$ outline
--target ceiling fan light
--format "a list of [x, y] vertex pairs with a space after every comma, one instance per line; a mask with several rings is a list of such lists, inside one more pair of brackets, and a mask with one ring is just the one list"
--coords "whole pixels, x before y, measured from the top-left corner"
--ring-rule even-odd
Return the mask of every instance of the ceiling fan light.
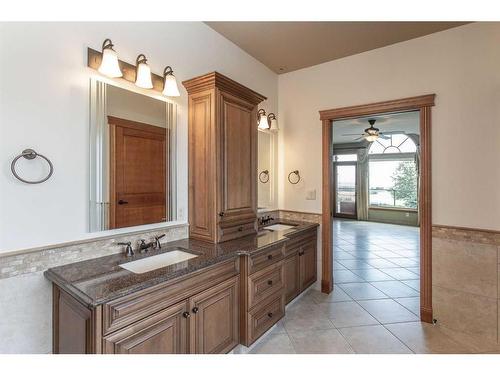
[[378, 134], [366, 134], [364, 137], [365, 140], [369, 142], [373, 142], [377, 140], [379, 136]]

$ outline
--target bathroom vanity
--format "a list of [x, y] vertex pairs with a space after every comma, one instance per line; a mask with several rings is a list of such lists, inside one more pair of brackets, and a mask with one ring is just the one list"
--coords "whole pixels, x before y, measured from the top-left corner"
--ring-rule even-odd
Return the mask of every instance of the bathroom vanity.
[[[286, 304], [316, 281], [316, 261], [317, 223], [283, 222], [294, 226], [288, 230], [268, 231], [217, 244], [191, 239], [187, 239], [164, 244], [163, 248], [128, 257], [123, 253], [52, 268], [45, 272], [45, 276], [53, 282], [53, 353], [120, 353], [124, 354], [155, 353], [227, 353], [240, 343], [249, 346], [284, 316]], [[146, 271], [126, 265], [178, 251], [190, 254], [188, 258], [166, 266], [160, 262], [158, 268]]]

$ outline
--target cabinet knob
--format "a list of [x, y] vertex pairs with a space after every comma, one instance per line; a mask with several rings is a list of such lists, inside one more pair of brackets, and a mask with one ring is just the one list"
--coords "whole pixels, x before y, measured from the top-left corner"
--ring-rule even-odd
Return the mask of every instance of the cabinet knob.
[[199, 308], [198, 307], [194, 307], [192, 310], [192, 312], [196, 314], [199, 310]]
[[127, 204], [130, 202], [120, 199], [118, 202], [119, 205]]
[[273, 314], [274, 313], [270, 312], [267, 314], [270, 319], [273, 315]]
[[270, 253], [267, 257], [268, 260], [271, 260], [273, 257], [272, 253], [271, 255]]
[[272, 280], [268, 280], [267, 283], [268, 285], [272, 285], [273, 283], [273, 281]]
[[218, 215], [221, 217], [225, 216], [224, 215], [224, 213], [222, 210], [221, 213], [220, 211]]
[[302, 251], [298, 253], [299, 256], [303, 256], [304, 255], [304, 251]]
[[239, 233], [240, 232], [243, 231], [243, 227], [241, 226], [239, 227], [238, 228]]
[[182, 314], [184, 318], [189, 318], [190, 317], [190, 313], [189, 312], [185, 312]]

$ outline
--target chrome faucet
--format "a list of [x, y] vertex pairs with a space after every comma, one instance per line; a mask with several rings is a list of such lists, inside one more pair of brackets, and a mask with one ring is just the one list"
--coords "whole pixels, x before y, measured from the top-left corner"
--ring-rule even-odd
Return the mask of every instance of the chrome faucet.
[[142, 253], [147, 252], [150, 248], [154, 248], [156, 243], [155, 241], [151, 241], [147, 243], [146, 242], [144, 239], [141, 239], [138, 248], [140, 253]]
[[259, 220], [259, 224], [263, 226], [264, 225], [265, 225], [274, 220], [274, 218], [273, 218], [268, 215], [267, 217], [262, 216]]
[[155, 245], [154, 243], [154, 248], [157, 249], [161, 249], [161, 244], [160, 239], [166, 236], [164, 235], [166, 234], [163, 234], [159, 236], [155, 236], [154, 239]]
[[134, 254], [134, 252], [131, 245], [131, 242], [119, 242], [118, 245], [121, 245], [126, 246], [126, 256], [129, 257], [133, 256]]

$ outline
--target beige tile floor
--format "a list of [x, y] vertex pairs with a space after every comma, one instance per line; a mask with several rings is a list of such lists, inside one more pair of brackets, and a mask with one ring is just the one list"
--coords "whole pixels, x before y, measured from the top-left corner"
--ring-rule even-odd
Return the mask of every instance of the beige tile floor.
[[278, 353], [295, 353], [299, 354], [314, 353], [337, 354], [352, 353], [471, 353], [475, 351], [465, 342], [459, 342], [449, 336], [437, 325], [426, 324], [419, 321], [419, 228], [375, 223], [341, 220], [335, 221], [334, 262], [334, 290], [329, 296], [311, 288], [287, 306], [285, 317], [250, 348], [239, 348], [234, 352], [255, 354]]

